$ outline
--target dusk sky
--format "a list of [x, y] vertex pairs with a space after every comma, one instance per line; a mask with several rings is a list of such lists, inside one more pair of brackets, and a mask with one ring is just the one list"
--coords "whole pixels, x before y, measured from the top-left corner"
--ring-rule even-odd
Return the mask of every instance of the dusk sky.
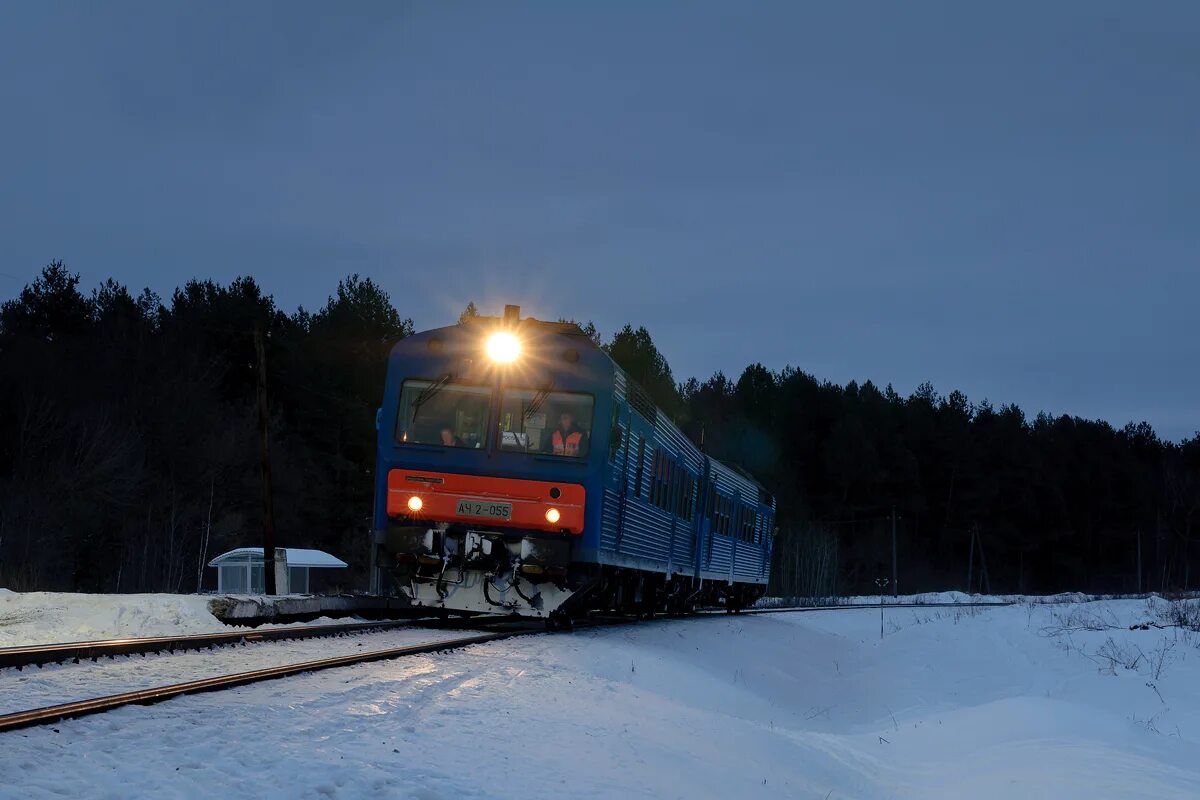
[[320, 307], [340, 277], [356, 272], [377, 280], [419, 329], [449, 324], [470, 299], [490, 313], [510, 301], [536, 317], [592, 319], [606, 335], [625, 322], [647, 325], [680, 380], [721, 370], [735, 378], [748, 363], [795, 367], [835, 382], [869, 379], [907, 394], [923, 381], [982, 400], [1124, 423], [1145, 418], [1170, 440], [1191, 436], [1200, 419], [1200, 2], [812, 3], [68, 3], [7, 1], [0, 10], [0, 298], [13, 297], [50, 259], [61, 258], [92, 287], [106, 276], [163, 294], [190, 278], [253, 275], [285, 309]]

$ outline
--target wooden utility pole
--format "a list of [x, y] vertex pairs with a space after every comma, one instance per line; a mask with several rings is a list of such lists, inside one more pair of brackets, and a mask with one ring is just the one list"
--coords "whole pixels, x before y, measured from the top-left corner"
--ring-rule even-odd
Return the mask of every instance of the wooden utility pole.
[[892, 580], [893, 596], [898, 598], [897, 556], [897, 550], [896, 523], [897, 519], [895, 505], [893, 505], [891, 519], [892, 569]]
[[982, 541], [982, 539], [979, 534], [979, 525], [975, 522], [974, 529], [974, 534], [978, 544], [981, 563], [981, 569], [983, 581], [983, 586], [985, 593], [989, 595], [992, 593], [989, 576], [986, 563], [986, 557]]
[[967, 581], [967, 594], [972, 594], [973, 592], [972, 588], [973, 572], [975, 537], [975, 530], [973, 526], [971, 532], [969, 558]]
[[266, 374], [266, 360], [263, 329], [261, 323], [255, 323], [254, 340], [257, 362], [257, 396], [262, 482], [264, 576], [266, 595], [276, 595], [274, 527], [269, 444], [269, 421]]
[[1141, 535], [1141, 529], [1139, 525], [1137, 532], [1137, 590], [1138, 594], [1142, 594], [1142, 558]]

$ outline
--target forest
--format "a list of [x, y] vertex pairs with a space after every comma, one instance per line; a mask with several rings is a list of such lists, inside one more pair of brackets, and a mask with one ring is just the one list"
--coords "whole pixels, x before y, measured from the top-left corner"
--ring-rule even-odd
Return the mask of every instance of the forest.
[[[254, 330], [263, 331], [270, 415], [271, 467], [278, 544], [331, 550], [353, 565], [341, 579], [347, 589], [364, 586], [373, 488], [375, 410], [382, 392], [386, 354], [413, 326], [376, 282], [353, 275], [340, 281], [321, 309], [286, 312], [249, 276], [228, 283], [192, 279], [166, 298], [107, 280], [87, 294], [66, 264], [54, 261], [0, 310], [0, 586], [15, 590], [148, 591], [189, 592], [212, 587], [205, 561], [232, 547], [259, 544], [262, 518]], [[868, 381], [838, 385], [789, 366], [777, 372], [752, 363], [735, 378], [721, 374], [679, 381], [645, 326], [629, 324], [605, 339], [587, 322], [584, 327], [683, 430], [713, 456], [737, 464], [764, 482], [778, 498], [779, 526], [771, 591], [776, 594], [827, 596], [878, 592], [877, 580], [893, 578], [903, 593], [952, 589], [1004, 593], [1181, 591], [1196, 588], [1191, 544], [1200, 534], [1200, 433], [1182, 442], [1163, 441], [1145, 421], [1123, 425], [972, 401], [957, 390], [943, 395], [926, 382], [907, 397]]]

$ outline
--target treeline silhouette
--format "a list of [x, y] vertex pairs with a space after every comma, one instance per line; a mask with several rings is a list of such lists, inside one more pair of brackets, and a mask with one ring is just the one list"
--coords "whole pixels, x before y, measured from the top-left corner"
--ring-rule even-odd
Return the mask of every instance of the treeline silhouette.
[[[64, 264], [55, 261], [0, 311], [0, 587], [121, 591], [192, 591], [213, 581], [201, 565], [227, 548], [259, 544], [261, 525], [253, 330], [265, 329], [278, 544], [331, 550], [352, 563], [346, 586], [363, 586], [373, 493], [374, 413], [382, 393], [386, 353], [413, 328], [376, 284], [353, 275], [341, 281], [322, 309], [285, 314], [251, 277], [224, 285], [195, 279], [164, 299], [147, 290], [136, 295], [111, 279], [87, 296]], [[772, 592], [793, 595], [873, 593], [878, 579], [892, 577], [894, 549], [900, 591], [956, 589], [1003, 593], [1169, 591], [1195, 588], [1193, 538], [1200, 534], [1200, 435], [1180, 443], [1162, 442], [1146, 422], [1117, 429], [1104, 422], [1039, 414], [1031, 420], [1015, 405], [972, 404], [960, 391], [942, 397], [927, 383], [907, 398], [869, 383], [839, 386], [788, 367], [777, 373], [752, 364], [735, 381], [721, 374], [678, 384], [646, 328], [627, 326], [606, 341], [586, 322], [585, 327], [706, 452], [744, 467], [776, 492], [780, 513]]]

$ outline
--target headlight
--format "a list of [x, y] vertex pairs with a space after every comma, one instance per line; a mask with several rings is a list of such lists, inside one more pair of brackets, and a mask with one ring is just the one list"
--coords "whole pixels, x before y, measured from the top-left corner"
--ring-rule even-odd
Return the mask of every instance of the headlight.
[[520, 342], [513, 334], [506, 332], [499, 332], [492, 335], [486, 343], [486, 352], [489, 358], [498, 363], [511, 363], [519, 357], [521, 348]]
[[423, 506], [423, 500], [418, 496], [411, 496], [407, 502], [408, 509], [413, 512], [419, 512]]
[[560, 512], [555, 508], [551, 508], [546, 511], [545, 516], [548, 523], [555, 524], [560, 520]]

